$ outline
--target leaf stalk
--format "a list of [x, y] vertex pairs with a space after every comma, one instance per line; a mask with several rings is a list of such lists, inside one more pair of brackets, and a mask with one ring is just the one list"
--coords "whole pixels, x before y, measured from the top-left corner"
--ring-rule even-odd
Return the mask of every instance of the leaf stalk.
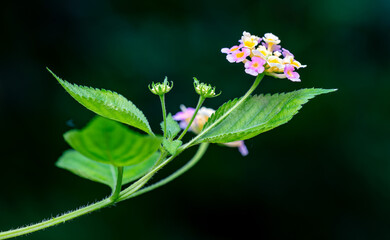
[[123, 173], [123, 166], [119, 166], [121, 167], [117, 167], [117, 176], [115, 188], [110, 198], [112, 202], [115, 202], [118, 197], [121, 190], [122, 185]]

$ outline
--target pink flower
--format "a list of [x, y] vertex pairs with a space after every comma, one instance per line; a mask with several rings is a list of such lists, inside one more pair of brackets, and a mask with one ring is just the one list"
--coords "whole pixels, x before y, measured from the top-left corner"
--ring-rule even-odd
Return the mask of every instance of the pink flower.
[[236, 45], [230, 48], [222, 48], [221, 51], [223, 53], [230, 54], [240, 49], [243, 45], [241, 44], [238, 46]]
[[250, 55], [250, 50], [246, 48], [241, 49], [243, 50], [238, 50], [232, 53], [227, 55], [226, 58], [230, 63], [236, 62], [236, 63], [244, 61], [246, 58], [246, 57]]
[[263, 42], [262, 45], [263, 46], [268, 49], [268, 50], [272, 52], [275, 51], [280, 51], [281, 47], [280, 45], [276, 44], [269, 43]]
[[294, 56], [291, 52], [284, 48], [282, 48], [283, 56], [286, 57], [290, 57], [290, 55], [293, 59], [294, 57]]
[[248, 155], [249, 152], [244, 142], [244, 141], [240, 140], [242, 141], [228, 142], [230, 143], [223, 143], [223, 145], [230, 147], [238, 147], [238, 149], [242, 156], [244, 156]]
[[[191, 131], [197, 134], [199, 134], [202, 130], [205, 124], [209, 118], [215, 111], [214, 109], [202, 107], [203, 108], [200, 108], [196, 116], [189, 129]], [[192, 117], [195, 112], [195, 108], [187, 108], [183, 105], [180, 106], [180, 107], [182, 111], [177, 113], [173, 116], [173, 120], [180, 121], [179, 126], [183, 129], [185, 129], [188, 125]]]
[[179, 121], [181, 122], [179, 124], [182, 129], [185, 129], [189, 122], [195, 112], [195, 109], [193, 108], [187, 108], [183, 105], [180, 106], [180, 107], [182, 111], [177, 113], [176, 114], [172, 116], [174, 120]]
[[299, 79], [300, 75], [296, 72], [294, 72], [294, 66], [289, 64], [286, 64], [284, 68], [284, 73], [288, 79], [294, 82], [300, 82], [301, 80]]
[[260, 42], [260, 38], [254, 35], [252, 35], [248, 32], [244, 31], [240, 43], [242, 43], [244, 47], [251, 49], [252, 49]]
[[251, 61], [247, 61], [245, 64], [245, 71], [246, 73], [251, 75], [256, 76], [264, 71], [264, 66], [263, 66], [266, 62], [265, 60], [259, 57], [252, 57]]
[[[200, 108], [189, 130], [195, 133], [195, 134], [199, 134], [202, 130], [205, 124], [209, 118], [215, 111], [216, 110], [209, 108], [204, 107]], [[179, 124], [182, 129], [186, 128], [196, 109], [192, 108], [187, 108], [183, 105], [180, 106], [180, 107], [182, 111], [177, 113], [173, 116], [173, 120], [180, 121], [180, 124]], [[224, 143], [222, 144], [229, 147], [237, 147], [242, 156], [246, 156], [249, 152], [244, 143], [244, 141], [234, 141], [236, 142]]]

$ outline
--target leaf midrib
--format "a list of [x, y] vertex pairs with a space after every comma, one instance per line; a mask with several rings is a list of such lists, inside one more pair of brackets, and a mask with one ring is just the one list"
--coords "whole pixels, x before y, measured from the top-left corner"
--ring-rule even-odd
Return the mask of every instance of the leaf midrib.
[[[234, 135], [243, 132], [248, 131], [248, 133], [250, 133], [256, 131], [256, 130], [251, 131], [252, 129], [261, 127], [263, 125], [267, 124], [273, 117], [267, 121], [261, 124], [253, 126], [253, 127], [242, 129], [244, 130], [240, 130], [225, 134], [220, 134], [209, 137], [204, 138], [203, 140], [208, 140], [221, 137], [221, 136], [228, 135]], [[294, 94], [290, 94], [293, 95], [287, 99], [289, 100], [284, 104], [284, 106], [288, 104], [291, 100], [291, 99], [297, 95], [298, 91], [294, 91]], [[281, 102], [278, 102], [267, 115], [266, 120], [273, 111]], [[283, 109], [282, 107], [278, 112], [273, 115], [275, 116], [280, 113]], [[219, 123], [222, 124], [224, 120], [221, 120], [223, 121]], [[238, 121], [239, 120], [235, 121], [238, 122]]]

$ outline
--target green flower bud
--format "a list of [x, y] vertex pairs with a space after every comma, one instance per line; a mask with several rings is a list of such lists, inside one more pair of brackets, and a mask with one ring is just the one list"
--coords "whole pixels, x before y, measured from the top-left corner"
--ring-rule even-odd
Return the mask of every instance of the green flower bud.
[[218, 94], [215, 93], [215, 87], [213, 87], [209, 84], [201, 83], [194, 77], [194, 87], [196, 92], [201, 96], [205, 98], [211, 98], [219, 96], [221, 93], [221, 92]]
[[152, 83], [151, 86], [149, 84], [148, 87], [149, 89], [153, 94], [161, 96], [167, 93], [171, 90], [173, 86], [173, 82], [171, 80], [171, 86], [169, 83], [167, 79], [167, 77], [166, 76], [163, 83], [157, 82], [159, 83]]

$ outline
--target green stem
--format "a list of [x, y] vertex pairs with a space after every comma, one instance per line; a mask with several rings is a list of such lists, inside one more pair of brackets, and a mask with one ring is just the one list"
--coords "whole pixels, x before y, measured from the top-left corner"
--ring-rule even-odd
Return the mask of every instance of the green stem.
[[89, 213], [110, 205], [113, 203], [110, 198], [107, 198], [103, 200], [95, 203], [88, 206], [69, 213], [67, 213], [62, 215], [40, 223], [17, 229], [3, 232], [0, 233], [0, 239], [6, 239], [23, 235], [30, 233], [50, 227], [64, 222], [75, 218]]
[[[127, 196], [132, 194], [142, 187], [156, 172], [172, 160], [176, 156], [172, 156], [166, 160], [150, 172], [126, 189], [119, 193], [115, 200], [111, 199], [113, 195], [114, 197], [116, 190], [112, 196], [103, 200], [80, 209], [64, 214], [58, 217], [29, 226], [3, 232], [0, 232], [0, 239], [6, 239], [23, 235], [27, 234], [50, 227], [89, 213], [121, 201], [125, 200]], [[117, 189], [118, 184], [115, 188]]]
[[171, 156], [167, 159], [154, 168], [149, 172], [130, 186], [121, 192], [118, 199], [117, 200], [118, 202], [121, 201], [128, 199], [128, 197], [143, 186], [153, 175], [167, 164], [177, 156], [177, 154]]
[[199, 146], [198, 150], [192, 159], [188, 162], [181, 168], [169, 176], [150, 186], [144, 188], [134, 193], [127, 198], [132, 198], [148, 192], [164, 185], [178, 177], [187, 171], [195, 165], [202, 157], [206, 151], [208, 147], [209, 143], [203, 143]]
[[261, 73], [263, 74], [258, 75], [255, 80], [252, 86], [251, 87], [243, 97], [232, 107], [213, 123], [206, 128], [202, 130], [199, 134], [190, 141], [184, 145], [179, 148], [177, 152], [179, 153], [190, 147], [200, 138], [210, 130], [217, 125], [224, 119], [232, 112], [240, 106], [250, 95], [257, 87], [263, 78], [265, 73]]
[[117, 199], [121, 190], [122, 185], [123, 173], [123, 167], [121, 166], [122, 167], [117, 167], [117, 177], [116, 182], [115, 189], [112, 194], [110, 198], [114, 203], [116, 199]]
[[[207, 149], [208, 144], [202, 144], [199, 148], [195, 156], [184, 166], [165, 179], [138, 192], [137, 191], [158, 171], [172, 160], [184, 150], [191, 146], [203, 135], [219, 123], [241, 104], [245, 101], [248, 96], [254, 91], [262, 79], [265, 74], [260, 74], [256, 79], [253, 85], [243, 97], [230, 109], [221, 117], [189, 142], [181, 147], [179, 149], [176, 153], [155, 167], [147, 174], [131, 185], [131, 186], [120, 192], [123, 172], [118, 167], [118, 176], [116, 186], [112, 196], [90, 205], [43, 222], [13, 230], [2, 232], [0, 232], [0, 239], [6, 239], [23, 235], [47, 228], [67, 221], [92, 212], [115, 203], [137, 196], [161, 186], [171, 181], [179, 176], [189, 169], [195, 164], [197, 163]], [[185, 130], [178, 139], [182, 138], [192, 123], [200, 107], [205, 99], [200, 98], [195, 112], [190, 122]], [[164, 99], [162, 98], [164, 121], [166, 116]], [[165, 135], [166, 126], [164, 123], [164, 133]], [[165, 154], [160, 159], [166, 158]]]
[[205, 98], [201, 96], [200, 96], [194, 113], [192, 117], [184, 130], [181, 134], [177, 139], [177, 140], [181, 140], [184, 136], [192, 124], [192, 123], [194, 120], [201, 106], [205, 100]]
[[163, 117], [163, 126], [164, 138], [168, 137], [167, 136], [166, 129], [166, 114], [165, 99], [165, 94], [161, 95], [160, 96], [161, 105]]
[[[146, 175], [131, 185], [120, 193], [122, 195], [130, 192], [133, 193], [134, 193], [134, 189], [140, 189], [143, 185], [147, 183], [147, 181], [155, 174], [151, 174], [147, 176]], [[167, 152], [163, 151], [163, 153], [162, 151], [158, 160], [157, 160], [152, 169], [154, 169], [160, 165], [163, 159], [167, 156]], [[118, 199], [118, 203], [120, 201], [126, 200], [124, 199]]]

